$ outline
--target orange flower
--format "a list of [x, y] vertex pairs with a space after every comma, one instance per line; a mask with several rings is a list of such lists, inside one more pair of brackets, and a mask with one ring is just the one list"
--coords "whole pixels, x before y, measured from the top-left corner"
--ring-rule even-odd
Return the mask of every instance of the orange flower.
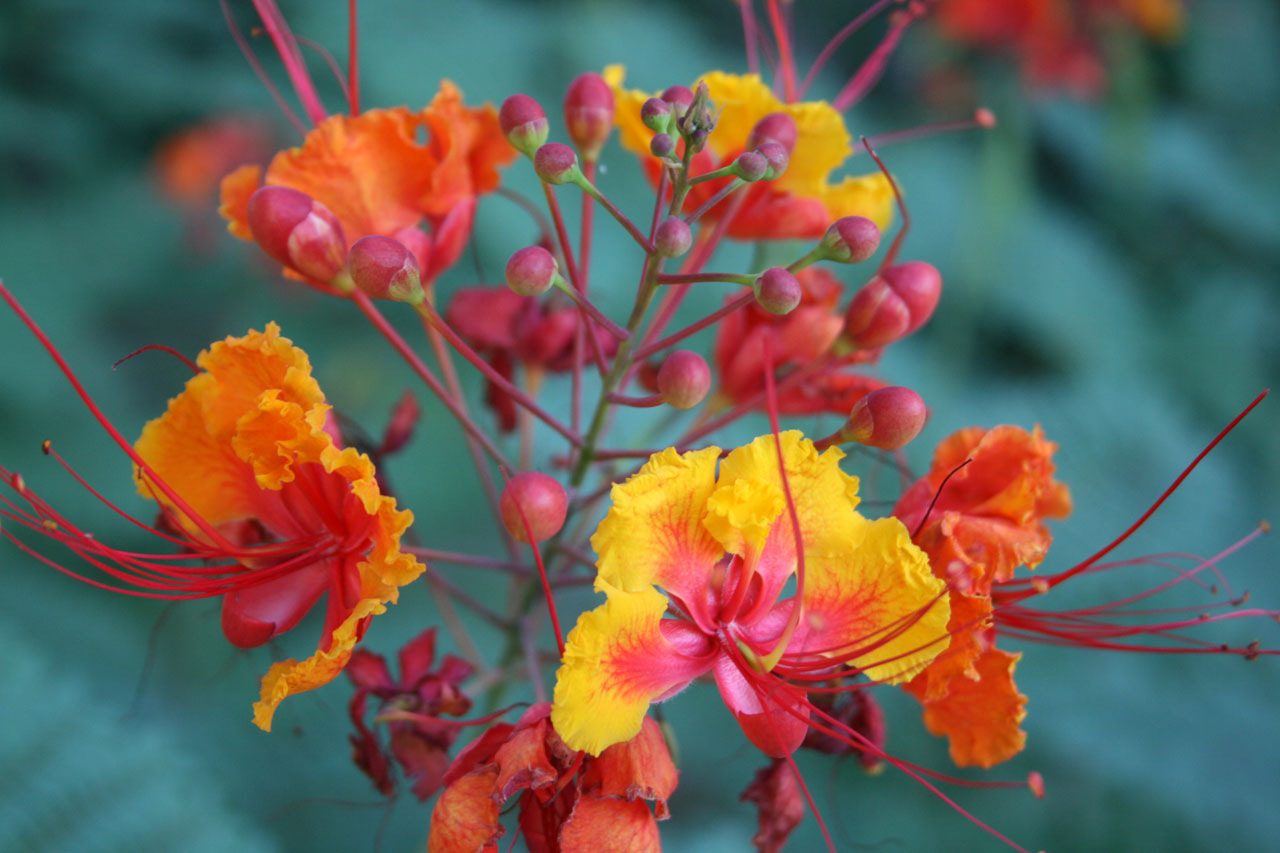
[[417, 559], [400, 551], [399, 539], [412, 521], [412, 513], [395, 509], [395, 499], [381, 494], [370, 458], [335, 441], [336, 430], [306, 355], [269, 323], [266, 330], [216, 343], [196, 359], [201, 369], [169, 403], [166, 414], [148, 423], [132, 449], [85, 396], [86, 403], [134, 460], [138, 492], [160, 504], [161, 519], [154, 527], [134, 521], [180, 551], [155, 555], [116, 550], [72, 523], [27, 488], [19, 475], [0, 472], [31, 508], [23, 511], [11, 502], [2, 515], [63, 545], [122, 586], [86, 578], [40, 556], [43, 562], [91, 584], [126, 594], [174, 600], [221, 596], [223, 633], [234, 646], [254, 648], [293, 628], [323, 596], [327, 597], [323, 632], [315, 653], [305, 660], [274, 663], [263, 680], [253, 722], [269, 731], [275, 707], [287, 696], [321, 686], [340, 674], [371, 618], [397, 599], [399, 589], [424, 571]]
[[948, 582], [951, 613], [949, 624], [950, 646], [905, 688], [925, 704], [925, 722], [932, 733], [950, 737], [952, 758], [957, 764], [989, 767], [1020, 752], [1026, 735], [1018, 729], [1026, 698], [1017, 693], [1012, 676], [1018, 657], [994, 648], [992, 587], [1011, 578], [1017, 567], [1036, 568], [1046, 554], [1052, 538], [1043, 520], [1064, 517], [1071, 511], [1067, 486], [1052, 479], [1054, 443], [1045, 441], [1038, 427], [1030, 433], [1018, 427], [1002, 426], [991, 429], [969, 428], [954, 433], [938, 445], [931, 470], [905, 493], [894, 510], [929, 558], [934, 575]]
[[207, 210], [206, 206], [216, 192], [223, 174], [238, 164], [264, 156], [269, 150], [268, 131], [261, 121], [227, 116], [217, 116], [184, 128], [165, 138], [155, 152], [153, 162], [156, 179], [163, 193], [184, 208]]
[[[782, 103], [757, 75], [736, 75], [713, 70], [701, 78], [719, 115], [704, 150], [693, 157], [692, 174], [701, 174], [729, 165], [743, 152], [752, 129], [764, 117], [781, 112], [793, 120], [797, 134], [786, 171], [776, 180], [758, 182], [739, 191], [739, 198], [720, 203], [707, 214], [708, 221], [735, 211], [726, 233], [731, 238], [746, 240], [819, 238], [834, 220], [855, 214], [873, 220], [883, 231], [892, 217], [893, 194], [886, 178], [878, 172], [832, 181], [832, 176], [852, 153], [851, 139], [840, 113], [827, 102]], [[622, 88], [625, 72], [621, 65], [606, 68], [604, 76], [614, 88], [616, 99], [615, 119], [623, 146], [641, 157], [650, 179], [657, 183], [661, 162], [648, 151], [652, 133], [641, 123], [640, 108], [650, 94]], [[727, 183], [727, 178], [699, 183], [690, 191], [685, 206], [686, 213], [698, 209]]]
[[[341, 224], [348, 246], [364, 236], [379, 235], [397, 238], [417, 254], [424, 279], [430, 280], [458, 260], [471, 231], [476, 196], [495, 190], [499, 181], [498, 168], [511, 162], [517, 154], [502, 135], [494, 107], [467, 108], [457, 87], [446, 79], [430, 105], [417, 113], [403, 107], [369, 110], [357, 116], [333, 115], [320, 122], [304, 139], [302, 146], [277, 153], [263, 174], [259, 166], [243, 166], [223, 178], [221, 212], [232, 235], [252, 241], [248, 220], [248, 201], [260, 185], [281, 186], [301, 191], [333, 212]], [[424, 130], [428, 141], [417, 139]], [[426, 223], [429, 235], [419, 227]]]
[[[433, 811], [427, 853], [470, 853], [495, 851], [504, 831], [499, 821], [499, 810], [512, 796], [519, 796], [519, 828], [531, 853], [594, 853], [601, 850], [622, 853], [655, 853], [661, 849], [656, 821], [669, 817], [666, 801], [677, 786], [677, 773], [660, 728], [647, 716], [637, 735], [604, 751], [596, 757], [568, 748], [549, 722], [550, 706], [544, 703], [531, 707], [515, 725], [498, 723], [459, 754], [445, 775], [446, 787]], [[642, 800], [654, 801], [653, 812]]]

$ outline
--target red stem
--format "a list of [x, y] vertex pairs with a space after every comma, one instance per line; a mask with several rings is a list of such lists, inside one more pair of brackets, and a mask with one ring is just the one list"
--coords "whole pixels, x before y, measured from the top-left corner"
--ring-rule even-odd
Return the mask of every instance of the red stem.
[[821, 69], [840, 45], [876, 15], [896, 0], [879, 0], [875, 4], [856, 17], [836, 34], [818, 55], [802, 83], [796, 97], [801, 99], [814, 80]]
[[796, 98], [794, 61], [786, 26], [783, 20], [778, 0], [768, 0], [767, 4], [770, 19], [779, 54], [779, 61], [783, 84], [784, 96], [784, 102], [793, 103]]
[[325, 119], [328, 115], [319, 98], [301, 55], [297, 44], [274, 0], [252, 0], [267, 32], [271, 38], [291, 80], [297, 95], [312, 123], [317, 124]]
[[348, 40], [349, 44], [348, 59], [348, 85], [350, 110], [353, 117], [359, 115], [360, 109], [358, 67], [358, 35], [357, 0], [349, 0], [349, 29]]
[[748, 292], [704, 318], [677, 332], [667, 337], [647, 345], [636, 351], [633, 355], [633, 360], [637, 362], [714, 324], [723, 318], [748, 305], [754, 301], [754, 292]]

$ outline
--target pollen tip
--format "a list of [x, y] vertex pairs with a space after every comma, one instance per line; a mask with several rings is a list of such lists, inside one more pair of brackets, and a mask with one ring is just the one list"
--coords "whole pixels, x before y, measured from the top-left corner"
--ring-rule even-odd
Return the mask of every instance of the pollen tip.
[[1271, 531], [1271, 524], [1267, 520], [1263, 519], [1258, 522], [1258, 526], [1261, 531], [1265, 534], [1269, 534]]
[[26, 490], [25, 481], [21, 474], [17, 473], [14, 473], [11, 478], [11, 486], [18, 492], [23, 494]]
[[42, 526], [49, 530], [53, 531], [57, 531], [59, 527], [56, 522], [50, 519], [44, 519], [42, 522]]
[[984, 107], [975, 110], [974, 115], [974, 121], [980, 128], [987, 129], [991, 129], [997, 126], [997, 117], [993, 111]]
[[43, 455], [49, 455], [51, 451], [51, 440], [46, 439], [42, 441], [41, 448]]
[[1036, 577], [1031, 582], [1032, 586], [1038, 594], [1044, 594], [1048, 592], [1050, 588], [1049, 582], [1045, 578]]
[[1027, 783], [1029, 789], [1037, 799], [1043, 799], [1045, 794], [1043, 775], [1038, 771], [1031, 771], [1028, 776]]

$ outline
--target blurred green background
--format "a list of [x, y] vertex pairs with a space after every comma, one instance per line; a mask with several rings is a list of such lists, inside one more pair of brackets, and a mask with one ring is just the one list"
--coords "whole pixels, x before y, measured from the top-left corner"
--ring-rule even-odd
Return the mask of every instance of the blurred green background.
[[[1194, 5], [1183, 41], [1159, 51], [1119, 35], [1106, 44], [1115, 86], [1097, 105], [1029, 95], [1005, 62], [974, 62], [917, 27], [880, 87], [847, 118], [853, 132], [871, 134], [951, 117], [973, 105], [928, 105], [918, 95], [932, 68], [964, 60], [978, 97], [1002, 119], [994, 132], [937, 137], [882, 151], [907, 191], [916, 224], [903, 256], [933, 261], [947, 283], [933, 323], [886, 355], [882, 374], [923, 393], [934, 416], [909, 456], [921, 468], [939, 438], [967, 424], [1038, 423], [1060, 444], [1059, 471], [1077, 500], [1045, 567], [1068, 567], [1125, 528], [1229, 419], [1280, 373], [1280, 167], [1280, 16], [1271, 0], [1224, 0]], [[153, 341], [193, 354], [212, 340], [275, 320], [310, 354], [329, 400], [376, 433], [412, 377], [348, 306], [279, 281], [255, 248], [226, 236], [208, 207], [208, 246], [192, 242], [193, 223], [157, 193], [149, 159], [166, 135], [216, 112], [267, 116], [284, 146], [296, 139], [236, 50], [215, 2], [10, 0], [0, 10], [0, 275], [49, 332], [123, 433], [134, 436], [186, 379], [182, 366], [151, 353], [112, 371], [116, 358]], [[247, 721], [259, 678], [279, 651], [234, 652], [219, 636], [216, 601], [177, 606], [117, 597], [64, 578], [5, 545], [0, 551], [0, 850], [372, 850], [382, 821], [381, 850], [415, 849], [424, 841], [429, 809], [404, 795], [389, 812], [348, 760], [345, 679], [285, 703], [270, 737]], [[1044, 773], [1049, 794], [957, 790], [960, 802], [1031, 850], [1232, 850], [1273, 848], [1279, 834], [1280, 668], [1274, 659], [1120, 655], [1031, 646], [1017, 677], [1030, 699], [1027, 750], [991, 777]], [[712, 68], [745, 69], [735, 8], [727, 2], [382, 2], [362, 4], [362, 92], [365, 105], [424, 104], [447, 75], [475, 102], [527, 91], [552, 107], [578, 72], [624, 61], [632, 84], [658, 90]], [[0, 316], [0, 460], [82, 524], [122, 547], [146, 547], [38, 451], [47, 437], [104, 493], [137, 510], [127, 466], [17, 320]], [[1173, 550], [1212, 554], [1247, 533], [1259, 518], [1280, 519], [1277, 401], [1268, 401], [1222, 445], [1121, 555]], [[711, 686], [698, 685], [665, 707], [680, 742], [684, 772], [663, 837], [671, 851], [746, 850], [756, 816], [737, 796], [761, 761], [737, 734]], [[865, 778], [853, 764], [805, 754], [800, 762], [842, 849], [983, 850], [1000, 846], [899, 773]], [[448, 549], [491, 549], [492, 533], [448, 415], [428, 404], [421, 434], [391, 470], [427, 544]], [[443, 296], [499, 266], [533, 234], [509, 201], [483, 201], [474, 252], [440, 282]], [[638, 260], [623, 235], [603, 227], [593, 267], [602, 303], [619, 313], [629, 304]], [[946, 770], [946, 744], [924, 732], [913, 700], [882, 693], [896, 755]], [[1276, 540], [1266, 537], [1226, 563], [1230, 579], [1260, 606], [1280, 607]], [[370, 630], [367, 644], [388, 654], [436, 617], [420, 584]], [[345, 3], [281, 3], [295, 31], [345, 55]], [[796, 4], [798, 56], [809, 59], [861, 4]], [[1150, 585], [1160, 576], [1138, 570], [1069, 584], [1059, 604], [1090, 603]], [[602, 184], [628, 211], [648, 210], [633, 158], [610, 145]], [[830, 97], [883, 30], [877, 25], [842, 51], [814, 91]], [[1214, 625], [1210, 638], [1280, 645], [1274, 623]], [[492, 575], [444, 568], [476, 594], [500, 594]], [[312, 620], [284, 640], [285, 651], [303, 653], [319, 628]], [[819, 849], [810, 819], [790, 849]], [[340, 109], [336, 86], [312, 63], [330, 107]], [[718, 292], [690, 300], [690, 317], [718, 303]], [[256, 47], [282, 88], [285, 79], [262, 39]], [[510, 184], [527, 192], [536, 186], [518, 163]], [[733, 443], [762, 429], [755, 421], [722, 438]], [[564, 600], [569, 616], [591, 603], [584, 593]], [[748, 263], [741, 247], [715, 266]], [[866, 270], [840, 270], [852, 289]], [[231, 4], [247, 27], [250, 3]]]

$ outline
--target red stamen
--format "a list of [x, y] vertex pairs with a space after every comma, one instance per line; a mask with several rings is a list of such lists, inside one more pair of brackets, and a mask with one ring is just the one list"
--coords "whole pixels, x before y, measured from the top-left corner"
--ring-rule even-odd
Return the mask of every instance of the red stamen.
[[313, 124], [323, 121], [328, 115], [319, 98], [295, 39], [274, 0], [253, 0], [254, 5], [284, 65], [300, 101]]
[[912, 3], [893, 20], [886, 36], [854, 74], [832, 103], [837, 111], [844, 112], [862, 99], [874, 86], [883, 74], [888, 61], [907, 29], [914, 20], [924, 14], [924, 5]]
[[149, 344], [130, 353], [112, 364], [112, 369], [118, 369], [119, 366], [145, 351], [156, 350], [164, 352], [172, 356], [180, 361], [190, 369], [193, 373], [198, 375], [201, 371], [199, 367], [191, 360], [172, 347], [158, 344]]
[[948, 481], [961, 470], [974, 460], [971, 456], [950, 471], [939, 485], [924, 515], [912, 533], [911, 538], [914, 540], [918, 537], [926, 523]]
[[359, 115], [360, 110], [358, 66], [358, 37], [357, 0], [349, 0], [348, 6], [349, 16], [348, 51], [348, 84], [346, 88], [352, 117]]
[[[346, 79], [337, 61], [329, 51], [321, 45], [311, 39], [301, 36], [296, 36], [297, 41], [302, 45], [309, 48], [319, 55], [329, 69], [339, 87], [345, 101], [350, 105], [352, 100]], [[352, 115], [358, 114], [353, 111]]]
[[788, 103], [794, 102], [796, 97], [795, 84], [795, 67], [787, 28], [782, 16], [778, 0], [767, 0], [768, 11], [774, 37], [778, 48], [780, 72], [783, 84], [784, 101]]
[[818, 55], [802, 83], [797, 94], [797, 98], [803, 98], [805, 93], [829, 58], [840, 45], [868, 22], [896, 0], [879, 0], [876, 3], [856, 17], [833, 37]]
[[251, 49], [232, 14], [227, 0], [218, 0], [232, 36], [243, 56], [253, 71], [287, 119], [302, 137], [308, 132], [303, 124], [285, 100], [279, 90], [274, 84]]
[[911, 219], [903, 198], [896, 182], [872, 147], [871, 142], [864, 136], [861, 141], [865, 149], [873, 159], [890, 185], [896, 200], [903, 222], [890, 247], [879, 267], [880, 272], [892, 264], [896, 259], [902, 243], [911, 226]]
[[974, 113], [972, 117], [967, 119], [939, 122], [873, 136], [868, 139], [868, 143], [879, 148], [890, 145], [925, 137], [954, 132], [961, 132], [979, 129], [989, 129], [995, 126], [995, 119], [990, 110], [979, 108]]

